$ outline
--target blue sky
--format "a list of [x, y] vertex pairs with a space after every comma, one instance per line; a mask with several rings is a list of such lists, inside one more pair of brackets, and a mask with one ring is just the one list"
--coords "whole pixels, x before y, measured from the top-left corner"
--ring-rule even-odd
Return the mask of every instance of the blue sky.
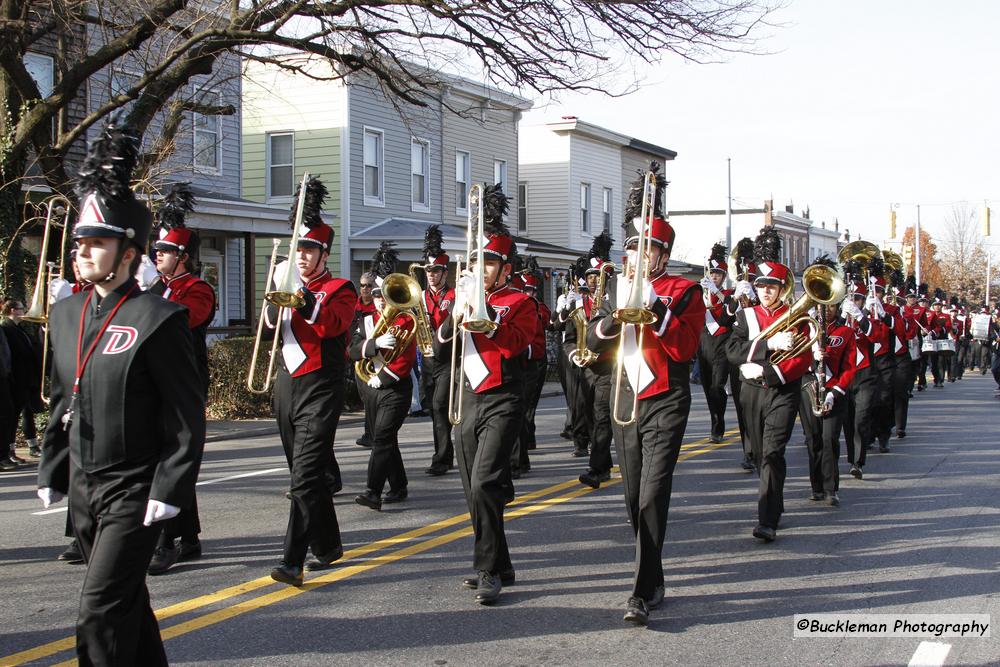
[[900, 230], [915, 217], [915, 204], [920, 203], [923, 226], [938, 237], [954, 202], [967, 201], [973, 209], [992, 199], [995, 221], [1000, 215], [1000, 2], [925, 2], [921, 1], [793, 0], [773, 17], [780, 23], [759, 46], [771, 55], [736, 55], [719, 64], [697, 65], [670, 58], [643, 70], [644, 83], [637, 93], [618, 99], [595, 94], [563, 96], [529, 113], [527, 121], [554, 120], [565, 113], [678, 151], [679, 157], [667, 170], [671, 183], [668, 207], [675, 209], [725, 207], [727, 157], [731, 157], [735, 205], [757, 206], [772, 195], [777, 208], [793, 200], [796, 212], [808, 205], [815, 220], [839, 218], [841, 229], [865, 230], [865, 237], [879, 242], [888, 234], [889, 204], [899, 203]]

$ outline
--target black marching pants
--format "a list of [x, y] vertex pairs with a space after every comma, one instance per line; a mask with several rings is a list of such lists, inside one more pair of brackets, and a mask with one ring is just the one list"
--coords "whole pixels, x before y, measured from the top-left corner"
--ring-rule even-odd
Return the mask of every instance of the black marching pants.
[[931, 362], [931, 357], [932, 353], [921, 351], [920, 359], [915, 362], [915, 380], [918, 387], [925, 388], [926, 386], [926, 374], [929, 366], [933, 369]]
[[755, 460], [759, 466], [758, 524], [776, 529], [783, 509], [783, 489], [786, 473], [785, 448], [790, 438], [800, 403], [801, 380], [774, 387], [766, 387], [748, 382], [744, 383], [741, 393], [749, 437]]
[[850, 386], [847, 412], [844, 422], [844, 431], [847, 450], [848, 462], [861, 468], [866, 463], [866, 447], [874, 442], [875, 437], [873, 424], [874, 416], [874, 406], [877, 390], [877, 372], [874, 367], [870, 366], [857, 371]]
[[464, 391], [462, 423], [455, 428], [455, 444], [458, 466], [474, 532], [473, 568], [478, 571], [487, 571], [495, 574], [512, 569], [508, 545], [504, 530], [504, 506], [513, 496], [509, 468], [510, 454], [515, 440], [520, 432], [523, 413], [521, 398], [521, 378], [513, 378], [503, 385], [477, 394], [467, 384]]
[[940, 374], [942, 383], [945, 379], [946, 376], [948, 380], [954, 380], [956, 377], [954, 360], [957, 355], [956, 352], [947, 351], [947, 352], [939, 352], [940, 362]]
[[728, 334], [713, 336], [706, 330], [702, 331], [698, 353], [701, 383], [709, 410], [711, 421], [711, 436], [721, 438], [726, 431], [725, 422], [725, 415], [728, 397], [724, 388], [730, 376], [729, 367], [726, 351], [726, 344], [729, 338]]
[[945, 377], [944, 379], [942, 364], [942, 358], [945, 354], [937, 351], [932, 353], [928, 353], [928, 357], [934, 383], [936, 385], [943, 384]]
[[[366, 409], [364, 421], [364, 431], [360, 439], [366, 446], [370, 446], [372, 441], [372, 422]], [[364, 406], [366, 394], [372, 391], [365, 382], [362, 382], [355, 372], [352, 374], [362, 406]]]
[[739, 373], [739, 366], [731, 366], [729, 372], [729, 378], [730, 388], [736, 412], [744, 456], [752, 456], [752, 450], [747, 433], [746, 419], [743, 406], [741, 399], [741, 392], [743, 383]]
[[556, 370], [567, 404], [567, 410], [564, 428], [567, 433], [572, 433], [573, 423], [573, 408], [574, 408], [572, 396], [575, 389], [571, 384], [570, 373], [570, 369], [575, 366], [568, 360], [567, 355], [569, 350], [573, 349], [574, 346], [567, 347], [561, 344], [557, 346], [556, 363]]
[[900, 356], [897, 356], [892, 378], [894, 409], [894, 421], [897, 433], [907, 431], [908, 407], [910, 399], [909, 393], [912, 386], [912, 380], [914, 363], [908, 352]]
[[319, 370], [294, 379], [283, 369], [278, 372], [274, 394], [275, 411], [282, 444], [291, 475], [290, 492], [292, 496], [284, 544], [283, 563], [301, 568], [310, 547], [316, 555], [328, 553], [341, 545], [341, 536], [332, 498], [327, 483], [327, 474], [344, 397], [342, 375]]
[[890, 437], [895, 418], [894, 384], [893, 380], [895, 372], [896, 360], [894, 353], [890, 352], [875, 358], [874, 364], [878, 375], [875, 414], [875, 436], [881, 444], [887, 443]]
[[970, 342], [964, 338], [960, 338], [956, 343], [956, 351], [953, 355], [952, 370], [952, 377], [959, 379], [963, 378], [966, 367], [969, 354]]
[[591, 445], [588, 468], [594, 472], [601, 473], [610, 471], [613, 465], [611, 450], [612, 440], [612, 424], [611, 413], [612, 383], [610, 373], [598, 374], [588, 368], [586, 372], [589, 384], [592, 388], [593, 402], [591, 406], [593, 425]]
[[[673, 476], [687, 424], [691, 403], [688, 364], [671, 364], [669, 369], [672, 388], [665, 393], [638, 401], [636, 422], [626, 427], [613, 423], [614, 439], [620, 445], [619, 458], [626, 503], [635, 537], [635, 569], [632, 595], [649, 600], [656, 588], [664, 584], [662, 553], [665, 539]], [[622, 379], [621, 400], [630, 405], [634, 395], [628, 382]]]
[[88, 565], [82, 588], [77, 626], [77, 657], [80, 665], [115, 665], [123, 667], [137, 665], [167, 665], [167, 660], [145, 581], [146, 573], [161, 529], [157, 524], [142, 526], [155, 468], [154, 462], [136, 468], [131, 463], [128, 470], [113, 469], [89, 475], [71, 463], [70, 473], [69, 511], [77, 540]]
[[367, 488], [381, 495], [387, 480], [391, 490], [397, 491], [406, 488], [408, 483], [398, 442], [398, 433], [409, 412], [412, 399], [412, 381], [409, 374], [389, 387], [367, 391], [364, 398], [366, 415], [371, 413], [373, 426], [372, 437], [372, 448], [367, 469]]
[[516, 468], [523, 472], [530, 469], [530, 460], [528, 451], [536, 448], [535, 421], [535, 415], [544, 384], [547, 365], [545, 358], [537, 360], [526, 360], [525, 365], [522, 400], [524, 408], [524, 416], [521, 430], [512, 450], [510, 464], [512, 469]]
[[448, 411], [448, 393], [450, 385], [450, 357], [423, 357], [423, 367], [422, 380], [425, 384], [427, 393], [430, 397], [434, 451], [431, 465], [452, 467], [454, 463], [454, 448], [452, 438], [452, 426], [449, 420]]
[[[807, 390], [808, 385], [816, 386], [816, 380], [803, 381], [799, 414], [805, 434], [811, 488], [814, 493], [836, 493], [839, 489], [839, 473], [838, 462], [840, 451], [840, 434], [843, 428], [843, 422], [847, 409], [848, 397], [833, 389], [835, 399], [833, 407], [825, 416], [816, 416], [813, 410], [813, 401]], [[822, 390], [819, 395], [820, 402], [826, 397], [826, 391]]]
[[571, 393], [573, 406], [572, 410], [573, 418], [571, 429], [575, 449], [579, 451], [587, 451], [591, 444], [592, 433], [594, 428], [592, 407], [594, 402], [593, 389], [585, 370], [570, 361], [567, 365], [567, 378]]

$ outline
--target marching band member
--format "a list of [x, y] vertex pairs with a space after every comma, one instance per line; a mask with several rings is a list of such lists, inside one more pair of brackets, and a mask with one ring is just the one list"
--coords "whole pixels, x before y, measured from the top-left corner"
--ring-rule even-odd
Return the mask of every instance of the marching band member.
[[[650, 167], [655, 176], [655, 189], [647, 220], [641, 219], [646, 178], [633, 184], [625, 211], [625, 246], [628, 270], [617, 282], [617, 306], [624, 305], [635, 281], [641, 281], [644, 307], [656, 317], [650, 324], [622, 325], [614, 317], [615, 306], [608, 304], [603, 317], [595, 317], [588, 327], [588, 348], [597, 352], [623, 344], [623, 370], [619, 398], [622, 405], [636, 405], [634, 421], [624, 426], [622, 416], [614, 415], [613, 435], [617, 444], [626, 502], [635, 539], [635, 570], [632, 591], [626, 603], [624, 621], [645, 626], [650, 610], [660, 605], [665, 595], [662, 556], [673, 477], [690, 411], [690, 370], [704, 322], [705, 303], [698, 284], [666, 272], [676, 233], [664, 216], [663, 197], [666, 181], [655, 162]], [[638, 235], [649, 226], [649, 245], [644, 257], [637, 256]], [[643, 264], [648, 267], [644, 275], [639, 273]], [[638, 332], [643, 327], [641, 350]]]
[[[215, 315], [216, 297], [213, 287], [196, 275], [200, 239], [195, 231], [185, 226], [185, 215], [193, 210], [194, 198], [188, 184], [174, 184], [165, 197], [157, 213], [162, 236], [154, 245], [156, 265], [160, 278], [148, 290], [184, 307], [188, 316], [188, 325], [191, 330], [199, 376], [204, 391], [207, 395], [209, 380], [208, 358], [206, 340], [208, 327]], [[200, 530], [196, 493], [190, 507], [184, 508], [176, 518], [164, 522], [162, 533], [148, 570], [151, 575], [163, 574], [177, 562], [195, 559], [201, 557]]]
[[[856, 336], [841, 316], [839, 303], [816, 306], [825, 309], [826, 332], [820, 339], [825, 341], [821, 355], [817, 355], [812, 372], [804, 375], [799, 414], [805, 434], [809, 469], [809, 477], [812, 490], [811, 499], [815, 501], [826, 500], [831, 506], [839, 506], [839, 474], [840, 436], [847, 411], [848, 395], [856, 369]], [[822, 362], [825, 381], [823, 387], [818, 387], [818, 366]], [[835, 267], [835, 263], [824, 256], [816, 259], [815, 263]], [[814, 400], [822, 400], [821, 413], [817, 416]], [[813, 350], [819, 351], [819, 340]]]
[[[512, 584], [515, 577], [504, 528], [503, 513], [505, 504], [512, 498], [509, 464], [511, 448], [520, 431], [524, 412], [522, 401], [523, 356], [537, 329], [537, 311], [530, 298], [508, 286], [514, 242], [502, 220], [509, 203], [499, 184], [484, 188], [482, 229], [484, 265], [473, 270], [481, 273], [488, 316], [497, 327], [486, 333], [464, 331], [464, 376], [451, 380], [465, 383], [461, 408], [463, 417], [454, 434], [457, 460], [474, 532], [473, 566], [478, 572], [478, 577], [464, 580], [463, 585], [476, 590], [475, 601], [490, 605], [498, 599], [503, 584]], [[470, 271], [463, 274], [458, 283], [454, 308], [439, 328], [435, 337], [439, 344], [451, 341], [454, 330], [453, 316], [465, 318], [479, 288], [478, 281]]]
[[[936, 341], [943, 341], [947, 339], [951, 330], [951, 319], [943, 310], [946, 300], [945, 292], [940, 288], [935, 288], [935, 296], [931, 306], [931, 312], [928, 318], [930, 324], [931, 338]], [[947, 371], [950, 375], [950, 363], [951, 357], [950, 352], [936, 349], [930, 356], [932, 373], [935, 388], [943, 388]]]
[[[917, 334], [917, 326], [906, 313], [903, 305], [890, 303], [885, 303], [884, 307], [890, 320], [891, 342], [895, 359], [891, 381], [891, 393], [893, 405], [893, 423], [896, 428], [896, 436], [900, 439], [905, 438], [913, 370], [911, 351], [912, 342]], [[901, 270], [897, 269], [891, 275], [892, 286], [897, 294], [896, 299], [900, 299], [900, 295], [907, 286]]]
[[557, 309], [559, 325], [564, 334], [562, 352], [566, 357], [565, 373], [567, 382], [566, 395], [571, 414], [570, 430], [574, 444], [573, 457], [587, 457], [589, 453], [593, 428], [592, 404], [588, 399], [590, 394], [584, 369], [572, 361], [578, 346], [578, 320], [572, 316], [574, 312], [581, 308], [585, 316], [591, 311], [592, 299], [592, 286], [596, 286], [596, 273], [586, 274], [589, 264], [588, 258], [582, 256], [577, 259], [572, 273], [577, 276], [577, 284], [557, 300]]
[[[596, 352], [598, 358], [582, 369], [586, 396], [586, 410], [591, 417], [590, 450], [587, 470], [577, 478], [580, 482], [592, 488], [599, 488], [601, 483], [609, 480], [613, 464], [611, 450], [613, 436], [611, 410], [611, 388], [614, 369], [615, 350], [610, 348]], [[594, 285], [591, 293], [596, 298], [599, 279], [602, 271], [607, 273], [599, 307], [594, 309], [594, 300], [585, 297], [585, 312], [588, 322], [607, 316], [610, 312], [607, 306], [611, 299], [610, 288], [614, 270], [610, 262], [610, 251], [613, 240], [607, 232], [603, 232], [595, 238], [590, 252], [589, 267], [586, 271], [587, 278]]]
[[529, 256], [524, 259], [525, 268], [521, 276], [522, 285], [521, 289], [535, 304], [538, 317], [538, 325], [526, 352], [524, 391], [524, 419], [520, 434], [511, 455], [511, 473], [515, 480], [530, 469], [530, 458], [528, 452], [536, 448], [535, 423], [536, 410], [544, 387], [547, 365], [546, 338], [546, 329], [551, 316], [551, 311], [545, 303], [537, 297], [541, 284], [541, 276], [536, 257]]
[[[844, 432], [851, 475], [858, 479], [863, 479], [863, 470], [866, 462], [867, 450], [875, 440], [874, 416], [878, 390], [878, 374], [874, 358], [874, 344], [878, 340], [882, 323], [871, 316], [870, 310], [861, 308], [868, 300], [868, 291], [864, 282], [859, 278], [847, 284], [847, 295], [841, 307], [842, 315], [856, 335], [856, 371], [850, 387], [849, 399], [844, 424]], [[844, 268], [845, 276], [861, 276], [861, 270], [858, 262], [852, 260], [845, 263]]]
[[952, 355], [952, 361], [949, 373], [949, 382], [954, 382], [963, 377], [968, 354], [968, 338], [969, 334], [968, 323], [969, 319], [962, 305], [958, 296], [952, 296], [950, 300], [951, 309], [950, 314], [952, 321], [950, 336], [955, 345], [955, 351]]
[[801, 331], [782, 330], [763, 341], [757, 336], [787, 311], [788, 307], [782, 300], [782, 288], [793, 280], [790, 269], [779, 261], [782, 240], [773, 226], [763, 228], [755, 241], [755, 262], [758, 274], [754, 282], [760, 305], [739, 310], [727, 347], [729, 363], [739, 365], [743, 383], [741, 396], [748, 433], [755, 460], [759, 468], [758, 523], [752, 532], [754, 537], [769, 542], [774, 541], [781, 514], [784, 510], [783, 495], [786, 467], [784, 452], [792, 430], [800, 401], [801, 379], [811, 366], [812, 354], [808, 349], [775, 363], [770, 360], [778, 352], [791, 352]]
[[[736, 244], [733, 254], [737, 262], [736, 273], [740, 278], [734, 286], [732, 296], [738, 309], [759, 303], [752, 281], [757, 277], [757, 268], [753, 261], [754, 255], [754, 240], [745, 236]], [[742, 381], [738, 365], [728, 364], [730, 389], [736, 411], [740, 433], [743, 456], [741, 466], [747, 473], [756, 472], [758, 463], [754, 460], [751, 444], [748, 435], [741, 397]]]
[[575, 264], [569, 266], [564, 275], [564, 292], [558, 296], [555, 308], [552, 312], [548, 330], [556, 332], [559, 346], [556, 358], [556, 371], [566, 402], [566, 415], [563, 428], [559, 436], [567, 440], [573, 440], [573, 426], [575, 422], [573, 411], [574, 407], [573, 396], [575, 392], [575, 376], [570, 376], [570, 364], [568, 355], [575, 347], [576, 342], [571, 330], [567, 332], [563, 313], [568, 307], [567, 300], [571, 293], [576, 296], [575, 288], [576, 282], [575, 273], [576, 269]]
[[138, 156], [139, 140], [112, 121], [90, 147], [78, 184], [80, 216], [73, 230], [81, 276], [95, 286], [52, 305], [50, 320], [53, 355], [50, 412], [38, 474], [38, 494], [45, 508], [68, 494], [73, 527], [87, 564], [76, 631], [76, 650], [80, 664], [123, 665], [164, 665], [168, 664], [144, 579], [161, 529], [153, 523], [173, 517], [192, 500], [204, 445], [205, 401], [185, 311], [178, 305], [141, 291], [132, 275], [139, 264], [152, 226], [152, 216], [128, 186]]
[[[454, 466], [454, 450], [450, 423], [448, 419], [448, 392], [450, 345], [442, 347], [442, 357], [422, 357], [422, 377], [427, 395], [431, 397], [431, 410], [434, 450], [431, 464], [424, 472], [429, 475], [440, 476], [445, 474]], [[426, 232], [423, 251], [425, 259], [424, 269], [428, 286], [422, 295], [431, 330], [435, 332], [447, 316], [455, 299], [455, 290], [447, 285], [449, 257], [442, 249], [442, 236], [439, 225], [431, 225]]]
[[[377, 310], [374, 303], [373, 290], [375, 286], [375, 277], [370, 273], [363, 273], [359, 281], [359, 293], [355, 308], [354, 316], [350, 330], [352, 338], [358, 330], [365, 317], [375, 314]], [[370, 449], [372, 438], [371, 432], [372, 426], [366, 414], [362, 435], [356, 441], [356, 445]], [[368, 390], [368, 386], [359, 379], [351, 367], [349, 381], [354, 383], [363, 408], [365, 395]]]
[[[416, 345], [414, 339], [414, 321], [402, 312], [375, 337], [376, 328], [383, 317], [386, 306], [382, 290], [385, 278], [394, 272], [397, 259], [394, 243], [383, 241], [373, 257], [371, 273], [376, 283], [373, 293], [377, 313], [365, 317], [359, 330], [354, 333], [350, 349], [350, 357], [354, 362], [372, 359], [374, 372], [366, 383], [369, 389], [364, 396], [366, 416], [372, 425], [372, 449], [368, 465], [366, 490], [354, 499], [357, 504], [381, 511], [382, 504], [402, 502], [408, 497], [408, 483], [398, 443], [398, 432], [408, 415], [412, 391], [411, 371], [416, 362]], [[386, 361], [397, 346], [405, 344], [402, 338], [409, 335], [405, 350]], [[382, 493], [387, 480], [391, 489], [383, 500]]]
[[869, 277], [868, 292], [864, 308], [866, 312], [875, 324], [870, 338], [874, 357], [873, 364], [876, 371], [876, 390], [874, 408], [874, 432], [881, 453], [889, 452], [889, 441], [894, 420], [894, 403], [892, 393], [892, 382], [896, 360], [892, 340], [892, 318], [886, 311], [884, 303], [886, 288], [884, 259], [879, 255], [875, 255], [867, 262], [867, 272]]
[[728, 398], [725, 389], [727, 381], [731, 382], [737, 413], [742, 414], [742, 407], [739, 403], [738, 381], [733, 383], [725, 347], [739, 306], [733, 296], [733, 290], [722, 288], [727, 275], [726, 246], [717, 243], [712, 248], [710, 256], [706, 262], [707, 276], [702, 279], [701, 286], [706, 298], [705, 326], [701, 334], [698, 356], [702, 387], [710, 413], [712, 442], [721, 443], [725, 435], [725, 415]]
[[[327, 190], [317, 177], [307, 181], [300, 234], [293, 258], [278, 265], [274, 272], [275, 286], [283, 285], [285, 271], [293, 271], [299, 285], [297, 292], [304, 301], [298, 308], [277, 308], [270, 304], [265, 310], [265, 324], [270, 328], [278, 328], [281, 339], [281, 354], [274, 392], [274, 405], [281, 441], [291, 474], [289, 515], [281, 563], [270, 571], [274, 580], [296, 586], [303, 584], [303, 569], [307, 551], [310, 547], [315, 558], [305, 568], [311, 570], [328, 567], [344, 554], [337, 517], [327, 481], [327, 473], [344, 398], [344, 369], [349, 330], [358, 296], [351, 281], [332, 277], [326, 265], [334, 235], [334, 230], [323, 222], [321, 213]], [[292, 206], [290, 219], [295, 225], [296, 205]]]
[[920, 331], [921, 349], [921, 356], [919, 362], [916, 366], [916, 383], [918, 392], [926, 390], [926, 374], [929, 366], [933, 369], [932, 360], [933, 351], [924, 349], [927, 340], [933, 340], [932, 333], [934, 316], [929, 307], [930, 302], [927, 283], [921, 283], [919, 287], [915, 306], [913, 310], [914, 321], [918, 324]]

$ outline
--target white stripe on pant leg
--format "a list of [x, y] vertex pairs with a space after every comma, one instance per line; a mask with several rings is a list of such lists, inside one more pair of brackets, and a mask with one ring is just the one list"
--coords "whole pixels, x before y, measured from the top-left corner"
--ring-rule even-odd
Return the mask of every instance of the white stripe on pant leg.
[[908, 664], [908, 667], [940, 667], [944, 664], [951, 647], [951, 644], [923, 641], [919, 645]]

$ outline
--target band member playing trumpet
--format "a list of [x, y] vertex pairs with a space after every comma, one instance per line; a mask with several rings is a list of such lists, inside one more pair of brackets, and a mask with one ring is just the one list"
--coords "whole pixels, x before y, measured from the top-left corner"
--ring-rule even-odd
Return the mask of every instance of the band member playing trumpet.
[[[454, 466], [454, 450], [450, 423], [448, 419], [448, 402], [450, 345], [444, 345], [441, 351], [443, 356], [423, 356], [421, 380], [424, 384], [427, 395], [431, 397], [431, 410], [434, 450], [431, 464], [425, 471], [427, 475], [440, 476], [445, 474]], [[431, 329], [435, 332], [450, 312], [455, 299], [455, 291], [447, 284], [449, 257], [442, 249], [442, 234], [438, 225], [431, 225], [425, 233], [424, 250], [425, 265], [423, 266], [428, 286], [423, 292], [424, 305]]]
[[930, 307], [929, 286], [925, 283], [920, 283], [913, 313], [914, 320], [920, 328], [921, 349], [921, 355], [915, 369], [916, 376], [915, 380], [918, 392], [924, 391], [926, 387], [926, 376], [928, 367], [932, 366], [933, 346], [933, 323], [934, 317]]
[[[793, 286], [793, 277], [789, 268], [780, 262], [781, 239], [774, 227], [766, 226], [755, 240], [755, 262], [759, 273], [754, 282], [760, 305], [740, 310], [727, 346], [730, 364], [739, 365], [743, 383], [741, 398], [754, 460], [759, 466], [758, 522], [752, 535], [769, 543], [775, 539], [779, 520], [784, 509], [783, 490], [786, 472], [785, 451], [798, 410], [802, 378], [811, 366], [812, 352], [800, 343], [809, 335], [803, 326], [790, 323], [771, 326], [791, 311], [783, 299]], [[805, 347], [800, 352], [795, 347]]]
[[315, 558], [305, 567], [310, 570], [326, 568], [344, 554], [337, 517], [327, 482], [327, 474], [344, 397], [345, 364], [349, 329], [352, 322], [357, 296], [353, 283], [332, 276], [326, 266], [334, 235], [334, 230], [323, 222], [321, 213], [327, 190], [317, 177], [306, 181], [304, 194], [300, 185], [295, 200], [304, 195], [300, 221], [294, 204], [291, 215], [293, 227], [301, 222], [293, 236], [298, 238], [291, 260], [278, 265], [274, 272], [276, 292], [287, 292], [298, 297], [299, 306], [279, 307], [270, 304], [265, 311], [265, 324], [270, 328], [278, 328], [281, 339], [280, 362], [274, 392], [274, 405], [281, 441], [291, 474], [289, 515], [281, 563], [270, 572], [274, 580], [296, 586], [301, 586], [307, 550], [311, 549]]
[[459, 277], [454, 309], [436, 331], [438, 344], [454, 340], [456, 355], [461, 352], [461, 366], [453, 365], [453, 390], [460, 394], [451, 409], [457, 460], [474, 532], [474, 566], [479, 575], [462, 583], [475, 591], [475, 601], [490, 605], [498, 599], [503, 584], [512, 584], [515, 576], [504, 529], [503, 506], [513, 497], [509, 469], [511, 449], [520, 432], [523, 417], [522, 392], [524, 355], [537, 329], [537, 310], [528, 296], [508, 286], [514, 242], [502, 220], [509, 203], [499, 184], [487, 187], [474, 186], [470, 195], [470, 228], [477, 220], [482, 227], [470, 229], [467, 256], [473, 255], [472, 242], [476, 240], [475, 257], [469, 257], [473, 266]]
[[[154, 245], [157, 271], [160, 277], [148, 291], [186, 307], [201, 384], [206, 395], [209, 387], [209, 375], [206, 339], [208, 327], [215, 315], [216, 296], [212, 286], [197, 276], [197, 261], [200, 239], [196, 232], [185, 225], [186, 214], [193, 211], [194, 197], [187, 183], [174, 184], [166, 195], [157, 213], [158, 222], [161, 229], [160, 238]], [[179, 516], [164, 523], [163, 531], [149, 567], [149, 574], [156, 575], [165, 573], [176, 562], [196, 559], [201, 556], [200, 527], [196, 495], [189, 508], [183, 508]]]
[[[521, 431], [511, 462], [512, 475], [515, 479], [530, 469], [530, 460], [528, 452], [536, 448], [535, 424], [536, 409], [544, 387], [547, 367], [546, 332], [551, 316], [551, 311], [539, 297], [542, 281], [536, 257], [528, 256], [525, 260], [525, 269], [522, 273], [522, 291], [535, 302], [538, 318], [538, 326], [526, 352], [526, 367], [524, 389], [525, 414]], [[513, 474], [516, 467], [517, 475]]]
[[[856, 369], [856, 339], [853, 331], [840, 316], [840, 298], [816, 307], [815, 319], [824, 330], [813, 347], [815, 358], [813, 368], [803, 378], [799, 415], [805, 435], [809, 469], [809, 477], [812, 490], [811, 499], [815, 501], [826, 500], [831, 506], [838, 506], [840, 437], [847, 408], [849, 391]], [[835, 263], [824, 256], [817, 258], [816, 263], [835, 268]], [[822, 378], [823, 386], [818, 385]]]
[[648, 622], [649, 611], [661, 603], [665, 594], [662, 556], [674, 470], [679, 454], [691, 407], [690, 370], [704, 323], [705, 305], [700, 287], [692, 281], [666, 273], [675, 233], [663, 213], [663, 198], [666, 181], [655, 162], [649, 171], [632, 186], [625, 212], [625, 232], [626, 268], [618, 280], [615, 306], [608, 305], [606, 316], [593, 318], [588, 330], [588, 348], [599, 353], [617, 344], [618, 354], [612, 384], [612, 413], [614, 438], [617, 443], [625, 497], [635, 540], [635, 570], [631, 595], [626, 602], [624, 621], [644, 625]]
[[739, 304], [733, 296], [733, 291], [723, 288], [728, 269], [725, 246], [717, 243], [713, 247], [706, 263], [706, 275], [701, 282], [706, 304], [705, 325], [701, 335], [698, 355], [702, 386], [709, 409], [711, 424], [711, 441], [717, 443], [722, 442], [726, 431], [725, 418], [727, 399], [725, 388], [727, 380], [731, 382], [734, 401], [740, 423], [742, 408], [739, 402], [739, 381], [730, 374], [730, 367], [726, 353], [726, 346]]
[[[366, 416], [372, 425], [372, 449], [368, 465], [366, 490], [355, 498], [355, 503], [377, 510], [381, 509], [383, 502], [392, 503], [400, 502], [408, 498], [407, 479], [398, 443], [398, 432], [408, 414], [412, 392], [411, 370], [416, 362], [416, 347], [413, 343], [414, 319], [408, 312], [397, 312], [394, 316], [387, 307], [383, 289], [389, 289], [385, 279], [394, 273], [397, 256], [392, 243], [383, 241], [373, 257], [374, 297], [377, 313], [365, 317], [352, 339], [350, 354], [359, 375], [369, 389], [364, 396]], [[391, 489], [383, 500], [382, 493], [387, 480]], [[386, 316], [393, 318], [391, 322], [383, 321]]]

